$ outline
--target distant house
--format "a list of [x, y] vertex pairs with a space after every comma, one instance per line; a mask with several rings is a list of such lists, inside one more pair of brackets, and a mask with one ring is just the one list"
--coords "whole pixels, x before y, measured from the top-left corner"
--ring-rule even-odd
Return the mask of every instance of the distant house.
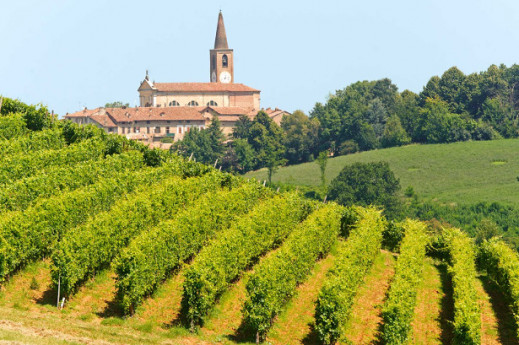
[[[210, 50], [210, 83], [157, 83], [150, 81], [148, 72], [138, 88], [140, 107], [130, 108], [105, 108], [87, 109], [71, 114], [67, 114], [64, 118], [80, 124], [94, 124], [110, 133], [116, 133], [153, 145], [158, 145], [164, 137], [170, 137], [174, 140], [181, 140], [186, 132], [195, 127], [201, 129], [207, 127], [213, 117], [217, 115], [221, 123], [224, 134], [231, 134], [237, 120], [242, 114], [252, 119], [260, 110], [260, 91], [243, 84], [234, 83], [234, 61], [233, 50], [228, 47], [222, 13], [219, 13], [214, 49]], [[266, 112], [275, 122], [279, 124], [283, 115], [288, 114], [285, 110], [267, 108]]]

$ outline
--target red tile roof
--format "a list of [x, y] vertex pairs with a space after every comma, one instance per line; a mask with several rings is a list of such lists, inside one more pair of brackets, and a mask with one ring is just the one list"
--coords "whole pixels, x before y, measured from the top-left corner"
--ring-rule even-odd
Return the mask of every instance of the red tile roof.
[[137, 108], [109, 108], [105, 109], [107, 114], [113, 118], [117, 122], [163, 120], [192, 120], [205, 121], [205, 119], [195, 107], [139, 107]]
[[65, 118], [82, 117], [88, 117], [93, 114], [99, 111], [100, 108], [95, 108], [97, 109], [85, 109], [74, 113], [68, 114], [64, 116]]
[[93, 115], [89, 117], [89, 118], [104, 127], [117, 127], [117, 126], [108, 115]]
[[220, 115], [256, 115], [257, 113], [258, 112], [253, 109], [255, 108], [237, 107], [223, 107], [210, 106], [203, 108], [205, 109], [212, 110], [216, 113]]
[[215, 82], [217, 83], [153, 83], [154, 88], [159, 91], [170, 92], [221, 92], [225, 91], [232, 92], [261, 92], [258, 90], [250, 87], [243, 84], [233, 83], [221, 83]]

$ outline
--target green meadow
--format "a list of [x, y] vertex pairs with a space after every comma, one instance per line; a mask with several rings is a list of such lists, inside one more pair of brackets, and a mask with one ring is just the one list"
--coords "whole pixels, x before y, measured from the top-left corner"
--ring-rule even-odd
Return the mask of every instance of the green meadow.
[[[415, 192], [425, 199], [448, 204], [464, 204], [482, 201], [502, 203], [515, 206], [519, 206], [519, 183], [517, 179], [519, 172], [519, 139], [508, 139], [505, 140], [460, 142], [448, 144], [414, 145], [356, 153], [329, 159], [326, 172], [327, 183], [337, 176], [344, 166], [356, 162], [363, 162], [386, 161], [399, 179], [403, 190], [409, 186], [413, 187]], [[316, 186], [320, 184], [320, 171], [316, 162], [299, 164], [280, 168], [273, 177], [273, 182], [279, 182], [300, 185]], [[245, 177], [263, 180], [267, 179], [267, 172], [265, 168], [257, 171], [247, 173]]]

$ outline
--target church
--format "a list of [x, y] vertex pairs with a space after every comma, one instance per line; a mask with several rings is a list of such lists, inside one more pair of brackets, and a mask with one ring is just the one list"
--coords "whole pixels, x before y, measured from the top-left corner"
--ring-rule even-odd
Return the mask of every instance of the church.
[[140, 107], [134, 107], [85, 109], [72, 114], [67, 114], [64, 118], [80, 124], [93, 124], [110, 133], [117, 133], [142, 142], [155, 146], [167, 148], [166, 142], [181, 140], [192, 127], [203, 129], [208, 126], [214, 116], [218, 116], [222, 126], [223, 133], [227, 136], [231, 135], [236, 122], [242, 114], [253, 119], [260, 110], [265, 111], [273, 120], [279, 124], [282, 118], [288, 112], [275, 108], [262, 109], [260, 105], [260, 90], [235, 82], [234, 73], [234, 60], [233, 49], [229, 49], [223, 16], [220, 10], [218, 18], [214, 48], [209, 51], [210, 82], [195, 82], [159, 83], [151, 82], [147, 71], [144, 79], [138, 89]]

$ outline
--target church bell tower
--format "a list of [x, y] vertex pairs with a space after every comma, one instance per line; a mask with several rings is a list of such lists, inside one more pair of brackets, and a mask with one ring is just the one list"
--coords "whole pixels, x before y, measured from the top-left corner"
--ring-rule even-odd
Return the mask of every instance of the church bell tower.
[[214, 49], [210, 49], [210, 78], [211, 82], [230, 83], [234, 82], [233, 50], [228, 48], [227, 40], [223, 18], [221, 10], [218, 17], [218, 21]]

